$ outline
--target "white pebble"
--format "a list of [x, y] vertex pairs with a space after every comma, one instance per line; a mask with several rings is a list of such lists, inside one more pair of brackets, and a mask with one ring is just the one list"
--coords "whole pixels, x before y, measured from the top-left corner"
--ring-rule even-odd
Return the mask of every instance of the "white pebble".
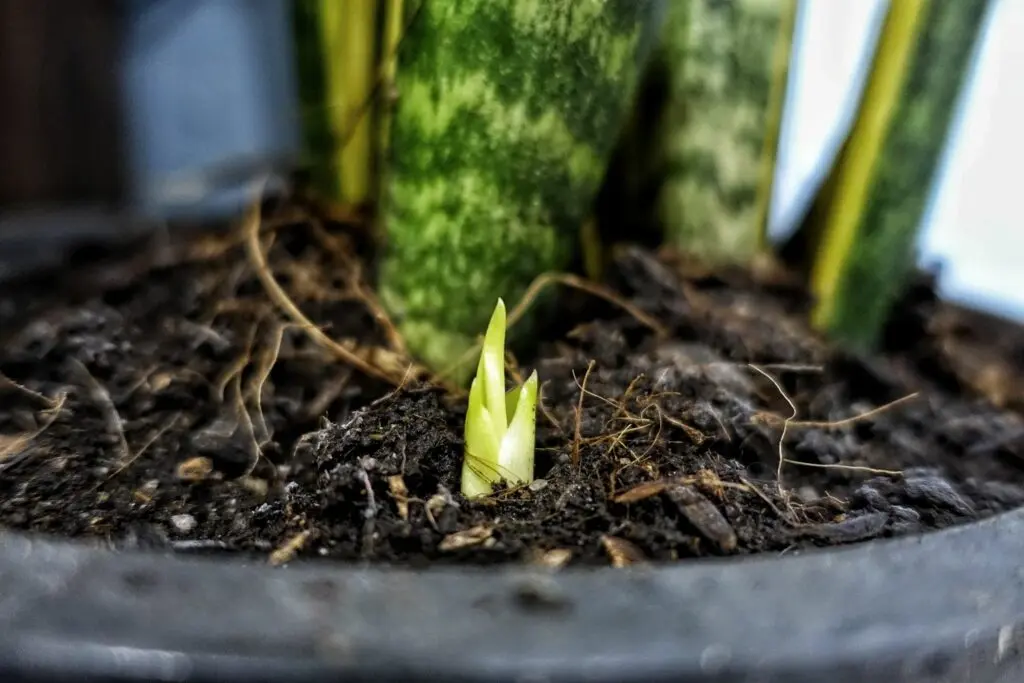
[[170, 521], [176, 530], [181, 533], [187, 533], [193, 530], [196, 525], [196, 520], [192, 515], [186, 514], [173, 515]]

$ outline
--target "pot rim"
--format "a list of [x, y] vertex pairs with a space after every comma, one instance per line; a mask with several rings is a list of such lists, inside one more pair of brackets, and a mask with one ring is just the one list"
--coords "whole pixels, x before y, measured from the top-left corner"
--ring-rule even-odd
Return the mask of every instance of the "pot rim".
[[668, 680], [817, 680], [823, 672], [832, 680], [942, 680], [963, 666], [998, 668], [1014, 659], [1024, 610], [1024, 508], [974, 523], [920, 535], [779, 557], [759, 555], [624, 569], [570, 568], [555, 572], [523, 567], [405, 569], [305, 561], [285, 569], [238, 558], [190, 558], [143, 551], [115, 552], [79, 543], [0, 533], [0, 676], [75, 674], [77, 680], [272, 681], [369, 680], [649, 681]]

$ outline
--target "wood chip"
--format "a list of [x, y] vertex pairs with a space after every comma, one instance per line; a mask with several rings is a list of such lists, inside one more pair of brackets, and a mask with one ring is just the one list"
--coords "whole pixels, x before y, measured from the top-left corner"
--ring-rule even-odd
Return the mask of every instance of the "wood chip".
[[606, 535], [601, 537], [601, 541], [603, 548], [610, 559], [613, 567], [621, 568], [633, 565], [645, 563], [647, 559], [639, 548], [631, 542], [614, 536]]
[[297, 534], [291, 538], [272, 552], [269, 558], [269, 563], [274, 566], [278, 566], [286, 563], [292, 560], [296, 554], [308, 541], [312, 535], [312, 530], [308, 529]]
[[176, 472], [178, 478], [185, 481], [196, 482], [202, 481], [208, 479], [213, 472], [213, 464], [210, 458], [199, 456], [201, 457], [195, 457], [179, 463]]
[[425, 513], [428, 521], [435, 530], [438, 530], [438, 525], [436, 519], [449, 503], [449, 497], [443, 494], [439, 493], [432, 496], [427, 502], [425, 506]]
[[702, 491], [719, 499], [723, 498], [726, 487], [716, 472], [710, 469], [701, 469], [696, 474], [696, 484]]
[[659, 469], [656, 463], [652, 460], [647, 460], [638, 464], [638, 467], [650, 476], [652, 480], [657, 480], [661, 478]]
[[446, 536], [441, 542], [438, 547], [440, 551], [445, 552], [453, 551], [482, 544], [490, 539], [493, 533], [493, 528], [487, 525], [479, 525]]
[[265, 479], [248, 476], [249, 477], [243, 477], [239, 480], [239, 484], [254, 496], [261, 499], [266, 498], [269, 490], [269, 482]]
[[401, 475], [393, 475], [388, 478], [389, 493], [395, 501], [399, 517], [403, 520], [407, 520], [409, 511], [408, 498], [408, 490], [405, 484], [404, 479]]
[[663, 492], [672, 486], [678, 484], [678, 480], [674, 479], [663, 479], [655, 481], [642, 483], [629, 489], [613, 498], [613, 502], [623, 504], [631, 504], [657, 495]]
[[851, 518], [842, 518], [832, 523], [825, 523], [803, 528], [799, 531], [804, 535], [827, 539], [836, 543], [850, 543], [875, 538], [881, 533], [889, 519], [889, 512], [874, 512]]
[[684, 432], [694, 445], [702, 445], [708, 438], [704, 433], [697, 429], [680, 421], [674, 424], [684, 431]]
[[159, 372], [150, 377], [148, 382], [149, 388], [153, 393], [159, 393], [166, 389], [173, 382], [174, 378], [172, 374], [168, 372]]
[[572, 550], [563, 548], [557, 548], [546, 551], [539, 552], [532, 561], [532, 564], [553, 569], [559, 569], [567, 565], [572, 558], [573, 554]]
[[737, 548], [737, 536], [729, 523], [715, 505], [693, 487], [685, 485], [679, 485], [666, 490], [666, 494], [677, 506], [679, 510], [696, 529], [699, 533], [709, 540], [717, 544], [723, 551], [729, 552]]

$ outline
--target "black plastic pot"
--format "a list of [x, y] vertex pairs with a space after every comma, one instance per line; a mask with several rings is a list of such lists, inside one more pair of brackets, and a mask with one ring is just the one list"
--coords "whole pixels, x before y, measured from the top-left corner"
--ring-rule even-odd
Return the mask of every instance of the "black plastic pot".
[[[237, 560], [187, 558], [138, 552], [118, 553], [81, 545], [0, 533], [0, 682], [58, 681], [163, 681], [196, 682], [433, 681], [596, 681], [879, 682], [1007, 682], [1024, 680], [1024, 509], [978, 523], [927, 535], [786, 557], [756, 557], [633, 569], [569, 570], [551, 574], [523, 568], [419, 571], [345, 567], [323, 562], [279, 568]], [[52, 257], [55, 241], [70, 244], [82, 238], [65, 230], [45, 238]], [[26, 254], [0, 248], [0, 266]]]
[[1024, 632], [1024, 512], [1013, 512], [980, 523], [922, 536], [794, 557], [765, 557], [632, 570], [609, 569], [547, 573], [517, 569], [407, 571], [340, 567], [323, 562], [279, 569], [233, 561], [112, 552], [9, 535], [0, 538], [0, 681], [176, 681], [201, 682], [312, 681], [770, 681], [775, 682], [1024, 681], [1020, 646]]

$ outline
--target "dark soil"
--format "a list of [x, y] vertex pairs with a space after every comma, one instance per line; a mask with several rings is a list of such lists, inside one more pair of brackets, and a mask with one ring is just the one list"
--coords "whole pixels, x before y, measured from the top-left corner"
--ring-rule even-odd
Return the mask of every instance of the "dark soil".
[[[305, 556], [400, 564], [534, 562], [546, 564], [613, 564], [788, 551], [922, 532], [974, 520], [1024, 504], [1024, 329], [937, 302], [927, 281], [911, 291], [887, 337], [887, 354], [863, 359], [834, 351], [804, 325], [808, 303], [799, 288], [773, 269], [711, 274], [637, 248], [618, 255], [607, 285], [664, 327], [660, 336], [632, 312], [583, 292], [561, 290], [566, 320], [521, 368], [537, 367], [545, 387], [538, 424], [537, 482], [472, 503], [459, 496], [464, 400], [416, 381], [397, 389], [357, 372], [311, 342], [303, 328], [284, 327], [240, 246], [213, 239], [191, 245], [187, 259], [142, 270], [118, 282], [115, 262], [104, 267], [102, 292], [88, 290], [96, 270], [36, 285], [18, 284], [0, 298], [0, 521], [7, 528], [173, 552], [243, 552], [278, 563]], [[299, 224], [278, 229], [269, 259], [275, 274], [301, 309], [336, 339], [352, 339], [367, 347], [387, 338], [352, 289], [352, 263], [319, 233]], [[783, 468], [777, 462], [784, 425]]]

